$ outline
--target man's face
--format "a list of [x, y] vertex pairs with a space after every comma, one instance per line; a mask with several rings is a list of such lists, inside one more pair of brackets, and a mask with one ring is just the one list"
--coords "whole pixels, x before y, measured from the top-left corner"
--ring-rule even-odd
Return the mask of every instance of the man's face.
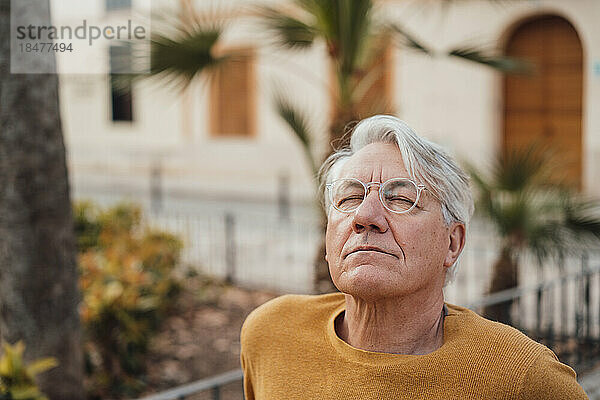
[[[416, 207], [404, 214], [396, 214], [387, 210], [379, 200], [378, 185], [374, 185], [357, 211], [350, 213], [343, 213], [330, 207], [328, 211], [328, 221], [326, 235], [326, 256], [333, 282], [340, 291], [369, 301], [387, 297], [400, 297], [423, 290], [432, 291], [443, 287], [446, 269], [452, 265], [460, 253], [464, 243], [464, 225], [456, 223], [447, 228], [442, 215], [441, 205], [427, 190], [423, 191]], [[365, 182], [384, 182], [391, 178], [409, 178], [397, 146], [392, 144], [375, 143], [365, 147], [355, 154], [343, 165], [337, 178], [355, 178]]]

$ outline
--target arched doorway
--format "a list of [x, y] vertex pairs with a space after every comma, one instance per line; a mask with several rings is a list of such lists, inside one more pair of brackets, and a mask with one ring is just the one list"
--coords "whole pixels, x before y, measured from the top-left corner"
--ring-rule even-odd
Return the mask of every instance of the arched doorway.
[[505, 51], [508, 55], [531, 61], [535, 67], [533, 74], [525, 76], [512, 75], [504, 77], [504, 126], [503, 147], [504, 151], [515, 147], [526, 146], [534, 142], [547, 144], [559, 154], [562, 170], [560, 174], [572, 187], [581, 189], [582, 180], [582, 98], [583, 76], [583, 52], [579, 36], [571, 24], [563, 18], [549, 15], [529, 19], [519, 25], [508, 38]]

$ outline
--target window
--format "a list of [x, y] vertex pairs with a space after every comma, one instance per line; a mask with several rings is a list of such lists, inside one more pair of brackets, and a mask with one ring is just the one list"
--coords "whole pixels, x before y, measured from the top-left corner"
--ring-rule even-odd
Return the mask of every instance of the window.
[[110, 46], [110, 76], [112, 119], [114, 121], [133, 121], [133, 107], [132, 84], [125, 74], [132, 70], [132, 50], [130, 45]]
[[131, 7], [131, 0], [106, 0], [106, 3], [105, 3], [107, 11], [125, 9], [130, 9]]
[[211, 135], [219, 137], [234, 136], [249, 137], [254, 135], [254, 71], [253, 67], [254, 57], [252, 50], [236, 50], [231, 58], [220, 67], [211, 83], [210, 120]]

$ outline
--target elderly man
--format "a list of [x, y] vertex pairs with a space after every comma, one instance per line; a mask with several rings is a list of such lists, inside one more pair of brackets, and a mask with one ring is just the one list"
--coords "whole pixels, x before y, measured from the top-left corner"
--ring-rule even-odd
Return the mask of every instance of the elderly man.
[[467, 176], [440, 147], [420, 137], [403, 122], [392, 116], [375, 116], [362, 121], [354, 128], [349, 147], [341, 149], [327, 159], [322, 168], [327, 215], [326, 256], [333, 282], [341, 293], [313, 296], [287, 295], [268, 302], [251, 313], [241, 330], [242, 361], [246, 399], [585, 399], [586, 395], [576, 381], [574, 371], [558, 361], [554, 353], [511, 327], [487, 320], [464, 308], [444, 303], [443, 286], [452, 278], [456, 262], [464, 246], [467, 225], [474, 208]]

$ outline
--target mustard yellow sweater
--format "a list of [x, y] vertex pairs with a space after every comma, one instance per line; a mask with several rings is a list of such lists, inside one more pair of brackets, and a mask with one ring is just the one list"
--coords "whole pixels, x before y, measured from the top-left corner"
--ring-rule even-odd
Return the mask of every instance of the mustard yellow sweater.
[[350, 346], [336, 335], [333, 321], [345, 309], [344, 295], [337, 293], [318, 296], [286, 295], [268, 302], [251, 313], [243, 325], [241, 336], [241, 354], [246, 400], [323, 399], [557, 399], [587, 399], [586, 395], [576, 381], [574, 370], [559, 362], [553, 352], [509, 326], [489, 321], [466, 309], [448, 304], [448, 312], [444, 324], [444, 342], [441, 348], [427, 355], [403, 355], [365, 351]]

